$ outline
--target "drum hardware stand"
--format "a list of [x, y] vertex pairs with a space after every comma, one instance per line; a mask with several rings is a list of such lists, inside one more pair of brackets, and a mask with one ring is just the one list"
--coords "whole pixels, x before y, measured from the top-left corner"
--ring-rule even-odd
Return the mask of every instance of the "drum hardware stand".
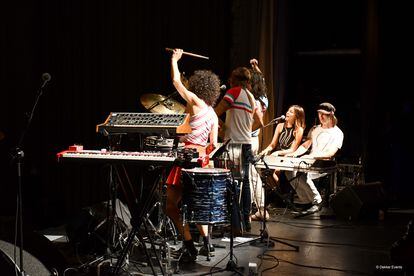
[[[234, 208], [236, 208], [236, 212], [239, 216], [239, 222], [240, 220], [240, 212], [238, 206], [236, 186], [236, 182], [233, 176], [233, 168], [229, 168], [231, 173], [231, 180], [228, 186], [227, 190], [230, 194], [230, 245], [229, 260], [226, 266], [226, 268], [214, 271], [200, 275], [209, 275], [226, 271], [231, 271], [239, 275], [243, 275], [243, 273], [238, 269], [243, 270], [243, 267], [237, 267], [237, 265], [233, 258], [234, 256], [233, 250], [235, 246], [234, 245], [234, 216], [233, 218], [234, 212]], [[229, 158], [230, 156], [227, 147], [226, 147], [230, 140], [229, 140], [221, 147], [224, 149], [220, 149], [221, 154], [225, 155]], [[243, 229], [242, 223], [241, 228]]]
[[[29, 275], [24, 271], [23, 248], [24, 245], [23, 240], [23, 209], [22, 186], [22, 177], [23, 179], [22, 171], [24, 155], [23, 146], [24, 139], [31, 124], [38, 102], [51, 78], [50, 73], [43, 73], [42, 76], [43, 82], [37, 93], [35, 101], [31, 111], [28, 115], [28, 118], [25, 126], [21, 134], [16, 147], [15, 147], [13, 152], [11, 153], [12, 157], [12, 161], [16, 163], [18, 184], [17, 191], [17, 200], [16, 223], [16, 227], [15, 231], [20, 233], [16, 233], [16, 237], [18, 236], [20, 241], [19, 252], [19, 260], [20, 262], [19, 267], [16, 271], [16, 275], [20, 275], [22, 276]], [[17, 237], [16, 239], [15, 246], [17, 246]]]
[[[164, 266], [167, 274], [171, 274], [171, 247], [167, 240], [167, 234], [168, 230], [172, 232], [174, 246], [177, 244], [177, 233], [175, 228], [170, 218], [166, 215], [165, 211], [166, 199], [167, 186], [163, 177], [165, 173], [165, 168], [161, 174], [161, 178], [156, 180], [160, 183], [163, 183], [161, 191], [161, 199], [154, 204], [151, 208], [146, 215], [144, 219], [151, 227], [155, 233], [161, 237], [162, 241], [159, 245], [160, 250], [162, 255], [161, 256], [164, 260]], [[153, 224], [149, 217], [155, 209], [158, 215], [158, 223], [157, 227]]]
[[[242, 222], [242, 217], [240, 209], [241, 195], [242, 191], [241, 193], [242, 186], [240, 188], [239, 198], [237, 198], [237, 191], [236, 186], [237, 180], [235, 180], [234, 173], [235, 166], [234, 157], [234, 148], [232, 148], [233, 152], [233, 160], [231, 160], [229, 151], [228, 147], [227, 147], [231, 140], [232, 139], [228, 139], [216, 152], [213, 156], [213, 161], [218, 158], [222, 155], [224, 159], [228, 162], [224, 164], [224, 168], [229, 169], [231, 174], [232, 182], [234, 190], [234, 197], [236, 201], [237, 204], [235, 204], [236, 212], [238, 216], [237, 222], [238, 221], [239, 222], [239, 226], [242, 232], [244, 231], [244, 226]], [[242, 182], [243, 176], [241, 172], [241, 185], [244, 185], [243, 184], [243, 180]], [[231, 230], [232, 232], [235, 225], [231, 225]], [[240, 164], [240, 171], [242, 168], [242, 164]], [[240, 154], [242, 154], [241, 151]]]
[[[266, 221], [267, 221], [266, 217], [267, 209], [267, 202], [266, 197], [265, 195], [264, 206], [264, 213], [262, 217], [262, 223], [260, 232], [260, 236], [250, 241], [245, 242], [237, 244], [235, 247], [248, 243], [254, 244], [255, 242], [259, 242], [262, 244], [266, 244], [268, 248], [269, 247], [274, 247], [274, 242], [278, 242], [293, 248], [298, 252], [300, 247], [275, 238], [268, 235], [267, 230]], [[269, 177], [271, 177], [272, 173], [272, 172], [263, 158], [265, 156], [263, 156], [260, 158], [265, 166], [265, 170], [262, 182], [263, 188], [267, 182]], [[259, 161], [258, 159], [256, 162]]]
[[237, 208], [237, 203], [235, 195], [236, 195], [236, 191], [235, 184], [233, 178], [228, 186], [228, 190], [230, 194], [230, 229], [231, 227], [230, 234], [230, 245], [229, 260], [226, 266], [226, 268], [214, 271], [208, 273], [200, 274], [201, 275], [210, 275], [226, 271], [231, 271], [239, 275], [243, 275], [244, 274], [237, 269], [243, 270], [243, 267], [237, 267], [237, 265], [233, 258], [234, 256], [233, 250], [235, 246], [234, 245], [233, 223], [233, 216], [234, 212], [233, 209], [236, 205]]
[[[166, 198], [167, 186], [165, 183], [165, 170], [164, 168], [160, 176], [156, 181], [154, 186], [159, 187], [161, 186], [160, 193], [160, 198], [151, 208], [146, 214], [145, 219], [151, 227], [156, 234], [160, 234], [164, 229], [165, 231], [164, 235], [168, 229], [172, 232], [175, 246], [177, 243], [177, 232], [173, 226], [171, 221], [168, 216], [166, 216], [165, 212]], [[150, 215], [155, 211], [157, 212], [158, 225], [156, 227], [150, 219]], [[159, 184], [162, 183], [162, 185]]]

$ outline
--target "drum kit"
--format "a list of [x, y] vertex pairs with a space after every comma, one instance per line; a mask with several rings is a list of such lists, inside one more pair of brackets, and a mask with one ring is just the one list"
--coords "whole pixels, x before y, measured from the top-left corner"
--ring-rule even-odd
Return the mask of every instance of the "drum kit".
[[148, 111], [153, 113], [172, 114], [182, 114], [185, 110], [185, 106], [179, 102], [173, 99], [173, 96], [178, 92], [175, 92], [167, 96], [164, 96], [160, 94], [152, 93], [144, 94], [140, 97], [140, 101], [143, 107]]
[[[215, 164], [215, 168], [202, 168], [182, 169], [182, 185], [183, 189], [181, 214], [184, 223], [191, 223], [205, 225], [209, 225], [209, 233], [213, 225], [226, 225], [230, 224], [233, 229], [233, 219], [230, 217], [234, 214], [228, 210], [233, 210], [237, 200], [234, 196], [236, 189], [233, 184], [242, 179], [244, 173], [239, 170], [242, 168], [241, 159], [241, 149], [233, 147], [230, 150], [226, 149], [230, 146], [226, 143], [223, 148], [226, 148], [225, 152], [214, 158]], [[140, 101], [143, 107], [149, 112], [153, 113], [176, 114], [185, 112], [185, 106], [172, 98], [178, 93], [176, 92], [166, 96], [151, 93], [149, 94], [144, 94], [140, 97]], [[173, 139], [167, 139], [157, 136], [149, 136], [144, 139], [144, 146], [145, 150], [151, 150], [160, 151], [171, 150], [173, 146]], [[164, 213], [156, 226], [153, 222], [148, 223], [160, 234], [163, 232], [160, 228], [166, 227], [171, 228], [171, 222], [168, 217]], [[162, 211], [166, 198], [162, 195], [162, 202], [157, 202], [145, 217], [149, 218], [154, 210], [158, 208], [158, 213]], [[170, 256], [170, 252], [165, 252], [164, 256]], [[232, 258], [230, 266], [234, 265]], [[169, 248], [169, 245], [167, 245], [162, 248]], [[166, 260], [168, 264], [172, 260]], [[166, 189], [162, 189], [164, 193]], [[176, 233], [176, 229], [172, 232]], [[166, 243], [164, 236], [164, 243]]]

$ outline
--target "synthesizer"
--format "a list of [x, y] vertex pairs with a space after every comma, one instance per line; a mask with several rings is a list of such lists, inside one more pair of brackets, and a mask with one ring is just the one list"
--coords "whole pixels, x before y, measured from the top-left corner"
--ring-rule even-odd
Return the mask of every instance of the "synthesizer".
[[167, 137], [184, 134], [191, 133], [191, 127], [189, 124], [190, 115], [186, 113], [182, 114], [143, 113], [111, 112], [105, 121], [105, 122], [96, 126], [96, 132], [106, 135], [115, 134], [122, 134], [139, 133], [151, 135], [162, 135]]
[[[171, 165], [179, 159], [176, 152], [155, 152], [145, 151], [141, 152], [123, 151], [109, 151], [104, 149], [100, 150], [85, 150], [65, 150], [58, 153], [57, 158], [59, 162], [68, 161], [103, 163], [135, 163], [139, 165]], [[191, 158], [190, 164], [197, 166], [204, 166], [209, 163], [208, 156], [203, 157]]]
[[315, 172], [325, 173], [334, 172], [336, 169], [336, 162], [332, 160], [324, 160], [308, 158], [294, 157], [287, 157], [267, 155], [260, 159], [255, 165], [256, 168], [260, 168], [262, 169], [266, 168], [266, 165], [273, 170], [275, 169], [285, 171]]

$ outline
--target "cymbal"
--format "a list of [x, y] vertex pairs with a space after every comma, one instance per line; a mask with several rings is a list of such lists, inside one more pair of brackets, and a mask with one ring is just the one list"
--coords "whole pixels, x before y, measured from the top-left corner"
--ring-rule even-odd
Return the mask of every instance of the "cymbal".
[[174, 114], [180, 113], [180, 114], [185, 112], [185, 106], [177, 101], [171, 98], [167, 98], [167, 96], [164, 96], [159, 94], [151, 93], [147, 93], [149, 94], [145, 94], [141, 95], [140, 100], [142, 105], [149, 111], [153, 113]]

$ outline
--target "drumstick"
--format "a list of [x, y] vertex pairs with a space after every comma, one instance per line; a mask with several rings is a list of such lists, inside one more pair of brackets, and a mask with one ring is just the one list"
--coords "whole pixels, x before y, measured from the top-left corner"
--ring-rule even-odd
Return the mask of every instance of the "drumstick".
[[[205, 59], [209, 59], [209, 57], [196, 54], [188, 52], [183, 51], [183, 53], [182, 54], [191, 56]], [[171, 52], [175, 49], [169, 48], [165, 48], [166, 51], [171, 51]]]

